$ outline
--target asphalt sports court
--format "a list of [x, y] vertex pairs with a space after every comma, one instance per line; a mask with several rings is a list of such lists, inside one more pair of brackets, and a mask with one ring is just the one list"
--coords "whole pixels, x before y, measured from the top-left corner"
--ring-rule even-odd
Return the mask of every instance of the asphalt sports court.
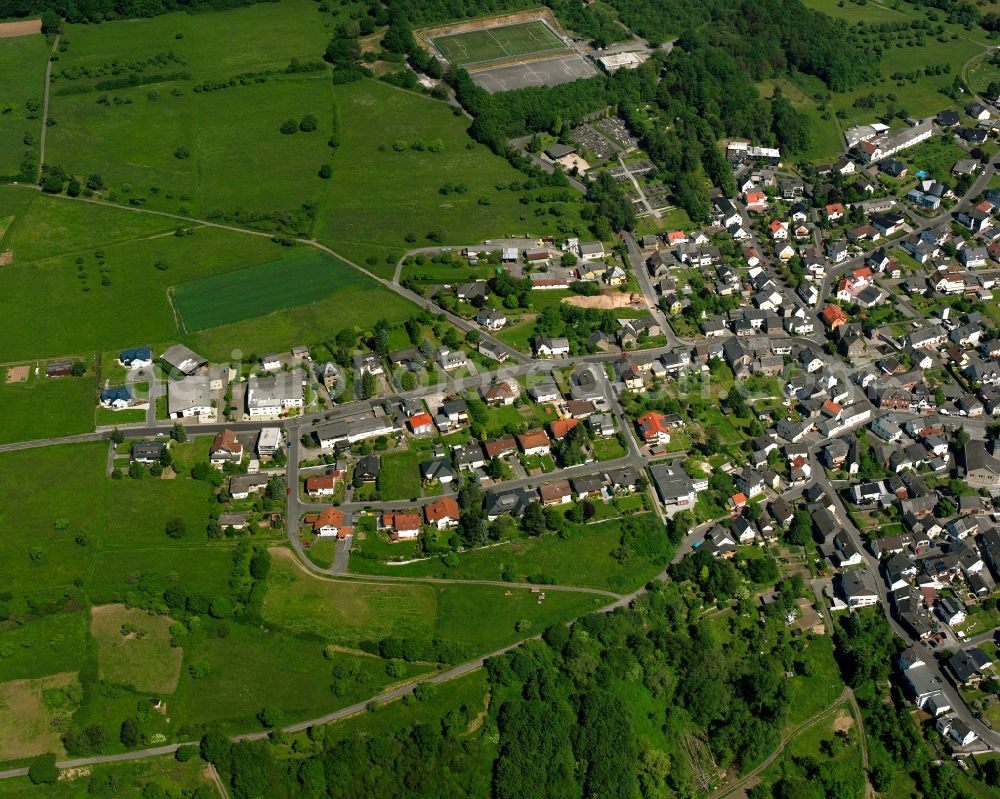
[[579, 55], [568, 55], [524, 63], [501, 66], [489, 69], [476, 70], [470, 74], [475, 83], [490, 93], [494, 93], [544, 85], [551, 86], [591, 77], [596, 74], [596, 68]]
[[532, 20], [527, 22], [522, 22], [441, 36], [433, 39], [433, 44], [450, 63], [463, 67], [471, 65], [564, 49], [567, 45], [543, 20]]

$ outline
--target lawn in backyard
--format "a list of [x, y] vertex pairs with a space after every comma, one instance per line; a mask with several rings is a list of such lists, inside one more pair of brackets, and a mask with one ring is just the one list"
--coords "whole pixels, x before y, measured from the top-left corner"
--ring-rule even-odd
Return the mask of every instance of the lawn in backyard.
[[913, 174], [920, 169], [927, 172], [933, 179], [947, 183], [951, 180], [951, 170], [957, 160], [968, 157], [968, 152], [955, 143], [950, 135], [934, 137], [904, 152], [900, 159], [911, 165]]
[[426, 452], [419, 452], [411, 450], [397, 452], [387, 453], [381, 457], [381, 471], [379, 483], [381, 499], [388, 500], [411, 499], [421, 496], [421, 482], [419, 464], [430, 458]]
[[41, 361], [39, 374], [35, 375], [35, 363], [29, 364], [29, 376], [26, 382], [6, 383], [7, 367], [0, 367], [0, 444], [12, 442], [64, 436], [93, 431], [95, 422], [96, 387], [93, 369], [93, 359], [88, 358], [89, 372], [81, 377], [70, 376], [51, 378], [44, 376], [45, 363]]
[[[434, 244], [427, 236], [429, 232], [446, 244], [462, 245], [512, 233], [536, 235], [586, 231], [580, 219], [581, 198], [564, 190], [534, 190], [534, 196], [556, 193], [566, 196], [566, 202], [538, 204], [537, 210], [561, 209], [562, 216], [537, 212], [532, 203], [521, 205], [521, 194], [505, 187], [523, 181], [523, 175], [482, 145], [474, 143], [467, 134], [468, 119], [453, 114], [448, 104], [367, 79], [334, 87], [341, 129], [341, 143], [332, 156], [333, 177], [328, 183], [328, 194], [317, 215], [316, 237], [338, 253], [387, 277], [393, 275], [396, 257], [412, 247]], [[460, 191], [441, 191], [459, 185]]]
[[96, 410], [96, 424], [99, 426], [112, 427], [143, 423], [146, 419], [146, 410], [133, 408], [118, 410], [99, 407]]
[[548, 535], [537, 538], [518, 538], [502, 545], [468, 550], [458, 554], [458, 565], [448, 566], [438, 557], [394, 567], [370, 558], [351, 558], [350, 567], [354, 572], [405, 576], [426, 576], [456, 579], [474, 579], [524, 581], [533, 578], [562, 584], [598, 588], [618, 593], [637, 587], [660, 571], [663, 564], [655, 563], [644, 557], [632, 556], [621, 562], [611, 555], [620, 544], [620, 520], [614, 519], [596, 524], [574, 525], [566, 537]]
[[338, 260], [314, 248], [299, 247], [277, 260], [180, 284], [173, 289], [173, 300], [180, 314], [184, 330], [192, 332], [266, 315], [278, 310], [306, 304], [337, 294], [350, 295], [341, 299], [348, 305], [355, 304], [368, 305], [370, 301], [364, 295], [364, 291], [376, 286], [369, 278]]
[[[0, 100], [0, 178], [10, 178], [20, 174], [22, 160], [26, 157], [37, 162], [37, 143], [41, 130], [41, 116], [40, 112], [45, 83], [44, 76], [50, 48], [44, 36], [39, 33], [25, 36], [0, 39], [0, 74], [5, 75], [3, 96]], [[29, 102], [33, 110], [28, 109]]]
[[562, 49], [566, 46], [543, 20], [532, 21], [492, 27], [432, 38], [432, 43], [448, 61], [459, 66], [464, 66], [525, 55]]
[[602, 461], [613, 460], [625, 456], [628, 452], [617, 437], [598, 437], [593, 440], [591, 445], [595, 456], [598, 461]]

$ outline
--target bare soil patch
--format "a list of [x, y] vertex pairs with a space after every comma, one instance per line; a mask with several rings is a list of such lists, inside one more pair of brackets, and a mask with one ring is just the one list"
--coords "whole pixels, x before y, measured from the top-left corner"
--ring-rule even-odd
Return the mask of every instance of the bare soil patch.
[[848, 711], [842, 709], [837, 715], [833, 722], [833, 730], [837, 733], [850, 731], [854, 724], [854, 719]]
[[41, 19], [35, 19], [33, 20], [24, 20], [4, 23], [0, 23], [0, 38], [12, 38], [41, 33]]
[[583, 308], [609, 309], [642, 307], [644, 303], [641, 294], [613, 291], [590, 297], [586, 296], [574, 296], [563, 298], [561, 302]]
[[30, 369], [28, 365], [20, 365], [18, 366], [8, 367], [6, 375], [6, 383], [22, 383], [27, 381], [29, 377]]

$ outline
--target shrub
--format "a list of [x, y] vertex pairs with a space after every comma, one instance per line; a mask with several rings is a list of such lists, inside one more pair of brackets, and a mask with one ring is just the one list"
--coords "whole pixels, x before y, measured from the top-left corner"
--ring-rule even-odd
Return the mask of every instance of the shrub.
[[56, 764], [56, 759], [54, 754], [48, 753], [35, 758], [30, 764], [28, 774], [30, 781], [34, 784], [49, 784], [54, 783], [58, 780], [59, 774], [59, 770]]
[[175, 753], [175, 758], [180, 762], [188, 762], [200, 753], [197, 745], [191, 744], [187, 744], [179, 747]]

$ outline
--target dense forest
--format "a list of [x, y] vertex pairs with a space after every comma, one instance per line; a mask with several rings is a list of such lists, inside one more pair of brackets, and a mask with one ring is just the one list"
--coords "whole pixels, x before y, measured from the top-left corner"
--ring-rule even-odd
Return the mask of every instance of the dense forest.
[[18, 18], [38, 15], [53, 12], [70, 23], [87, 22], [98, 22], [115, 19], [156, 16], [175, 11], [205, 11], [230, 9], [254, 4], [263, 0], [0, 0], [0, 18]]

